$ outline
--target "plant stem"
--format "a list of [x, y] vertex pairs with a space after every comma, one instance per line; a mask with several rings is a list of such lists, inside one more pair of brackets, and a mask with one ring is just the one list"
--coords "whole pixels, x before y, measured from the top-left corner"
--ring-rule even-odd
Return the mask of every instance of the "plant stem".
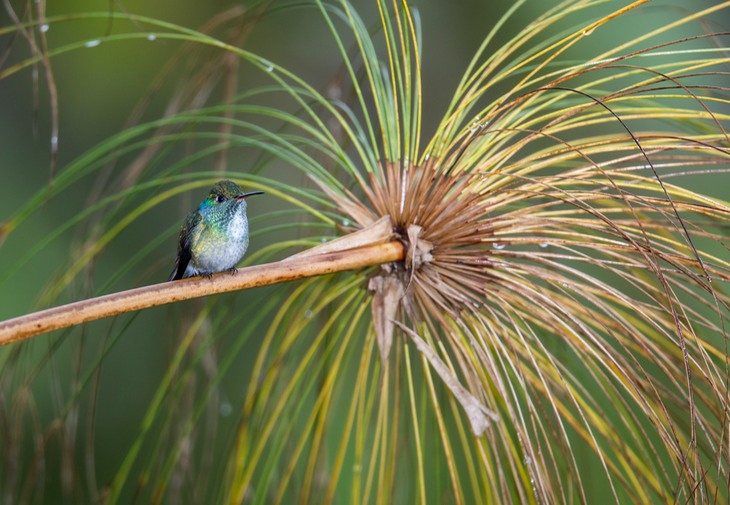
[[209, 278], [197, 277], [147, 286], [84, 300], [36, 312], [0, 322], [0, 346], [48, 332], [115, 315], [199, 297], [267, 285], [361, 268], [396, 261], [402, 261], [404, 257], [404, 245], [396, 240], [383, 243], [339, 251], [289, 259], [276, 262], [243, 268], [233, 275], [223, 272]]

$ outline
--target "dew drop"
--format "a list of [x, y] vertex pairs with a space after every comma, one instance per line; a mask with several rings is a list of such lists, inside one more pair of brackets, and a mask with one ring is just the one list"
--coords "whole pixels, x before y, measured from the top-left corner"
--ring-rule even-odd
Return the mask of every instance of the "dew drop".
[[264, 66], [264, 70], [267, 72], [272, 72], [274, 68], [273, 64], [270, 62], [266, 60], [262, 60], [261, 62]]
[[154, 34], [151, 33], [147, 35], [147, 40], [151, 41], [155, 41], [157, 38], [155, 34]]
[[228, 417], [232, 412], [232, 407], [230, 403], [226, 402], [222, 403], [219, 408], [219, 412], [222, 417]]
[[98, 39], [94, 39], [96, 40], [91, 40], [85, 43], [85, 47], [90, 48], [92, 48], [100, 45], [101, 41]]
[[39, 28], [41, 32], [46, 33], [44, 32], [48, 32], [49, 28], [50, 28], [48, 24], [41, 24]]
[[313, 313], [314, 312], [310, 309], [307, 309], [304, 313], [304, 317], [308, 319], [312, 317]]
[[345, 226], [350, 226], [350, 224], [351, 224], [349, 219], [345, 218], [344, 220], [343, 218], [342, 225]]
[[545, 242], [539, 244], [539, 247], [543, 248], [547, 248], [550, 244]]
[[501, 250], [505, 248], [507, 244], [499, 242], [494, 242], [493, 244], [493, 248], [496, 249]]
[[58, 144], [58, 136], [56, 135], [52, 135], [50, 141], [52, 146], [56, 147]]
[[531, 456], [527, 455], [525, 459], [525, 464], [529, 466], [530, 465], [532, 464], [532, 460]]
[[322, 237], [321, 239], [321, 243], [325, 243], [327, 242], [327, 238], [326, 237]]
[[593, 32], [593, 28], [587, 28], [582, 31], [582, 35], [585, 36], [590, 36]]
[[425, 156], [424, 160], [427, 161], [430, 159], [430, 155], [428, 152]]

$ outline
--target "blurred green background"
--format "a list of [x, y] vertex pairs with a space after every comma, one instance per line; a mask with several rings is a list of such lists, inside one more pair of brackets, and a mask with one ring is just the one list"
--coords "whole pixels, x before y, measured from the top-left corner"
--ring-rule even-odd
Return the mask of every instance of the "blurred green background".
[[[128, 40], [102, 43], [97, 46], [75, 50], [51, 59], [59, 100], [59, 172], [80, 155], [124, 128], [133, 109], [149, 90], [165, 64], [181, 46], [176, 41]], [[0, 218], [8, 217], [50, 180], [50, 113], [48, 93], [42, 67], [37, 67], [37, 80], [29, 68], [0, 80], [0, 168], [3, 183], [0, 187]], [[434, 130], [471, 58], [495, 22], [512, 4], [508, 1], [467, 1], [453, 2], [412, 2], [420, 15], [423, 37], [424, 139]], [[284, 9], [288, 2], [273, 2], [274, 12], [255, 22], [244, 42], [244, 48], [292, 71], [323, 92], [341, 66], [341, 59], [320, 14], [314, 7]], [[130, 1], [109, 3], [88, 1], [48, 2], [47, 17], [84, 12], [107, 12], [111, 5], [117, 11], [153, 17], [195, 29], [234, 4], [220, 1], [202, 2], [168, 0], [159, 2]], [[32, 224], [20, 227], [0, 249], [0, 264], [10, 265], [30, 247], [36, 236], [46, 234], [84, 207], [95, 179], [92, 175], [66, 192], [62, 198], [50, 200], [44, 210], [32, 217]], [[0, 317], [5, 318], [24, 313], [38, 297], [38, 285], [62, 268], [57, 259], [67, 254], [72, 234], [67, 234], [18, 270], [12, 272], [4, 286], [12, 286], [10, 297], [3, 293]], [[102, 253], [96, 274], [101, 279], [125, 258], [152, 237], [170, 232], [205, 191], [201, 191], [176, 205], [163, 205], [146, 214], [125, 233], [125, 240], [117, 240]], [[94, 19], [51, 24], [47, 33], [50, 48], [74, 42], [95, 40], [107, 34], [148, 29], [140, 23], [136, 26], [125, 20]], [[626, 31], [640, 31], [647, 17], [672, 19], [711, 4], [704, 1], [690, 7], [678, 1], [647, 7], [622, 19]], [[173, 92], [191, 71], [182, 63], [153, 95], [143, 118], [150, 121], [162, 115]], [[498, 34], [495, 43], [500, 44], [553, 6], [557, 2], [526, 2]], [[171, 235], [170, 241], [149, 257], [150, 271], [144, 281], [164, 280], [174, 255], [175, 239]], [[7, 32], [0, 40], [5, 55], [4, 70], [30, 55], [26, 41]], [[611, 43], [613, 26], [592, 35], [571, 51], [583, 58], [599, 53]], [[241, 92], [271, 82], [265, 75], [244, 63], [240, 69], [238, 88]], [[377, 13], [371, 0], [356, 0], [353, 4], [361, 15], [375, 25]], [[249, 160], [237, 153], [228, 160], [227, 171], [246, 172]], [[255, 203], [259, 210], [277, 208], [278, 203], [269, 199]], [[29, 6], [17, 0], [11, 3], [19, 15]], [[720, 29], [725, 23], [721, 16], [715, 26], [700, 25], [702, 30]], [[133, 277], [120, 280], [114, 288], [130, 287]], [[1, 26], [13, 26], [3, 9]], [[608, 2], [605, 13], [624, 3]], [[239, 4], [250, 11], [258, 4]], [[203, 164], [197, 164], [197, 170], [211, 169]], [[125, 168], [121, 163], [114, 169], [120, 172]], [[37, 89], [39, 101], [33, 101]]]
[[[146, 93], [162, 67], [181, 46], [176, 41], [130, 41], [104, 42], [95, 47], [79, 49], [51, 60], [59, 98], [59, 171], [83, 153], [124, 128], [132, 110]], [[0, 81], [0, 167], [3, 183], [0, 188], [0, 217], [6, 218], [50, 180], [50, 109], [43, 71], [39, 66], [37, 85], [29, 68]], [[433, 125], [447, 105], [450, 95], [483, 37], [506, 8], [503, 3], [469, 1], [452, 4], [448, 2], [417, 2], [424, 33], [424, 123]], [[321, 16], [313, 7], [274, 12], [257, 21], [243, 47], [294, 72], [322, 91], [341, 66], [341, 59]], [[187, 211], [204, 196], [204, 189], [175, 205], [162, 205], [131, 226], [125, 237], [104, 250], [96, 274], [100, 280], [146, 241], [179, 225]], [[11, 264], [31, 246], [36, 235], [44, 235], [83, 209], [94, 182], [93, 175], [52, 201], [29, 224], [15, 231], [0, 250], [0, 263]], [[63, 267], [56, 259], [65, 257], [72, 240], [70, 232], [13, 274], [5, 286], [12, 285], [12, 296], [3, 296], [0, 319], [22, 314], [37, 300], [38, 286]], [[217, 14], [233, 5], [229, 2], [125, 2], [113, 4], [115, 9], [157, 18], [195, 29]], [[99, 38], [110, 32], [139, 31], [146, 27], [118, 20], [85, 20], [51, 24], [47, 33], [49, 47]], [[191, 69], [181, 66], [153, 96], [144, 116], [148, 121], [161, 116], [172, 93]], [[148, 259], [155, 265], [145, 282], [164, 281], [176, 253], [174, 236]], [[47, 17], [82, 12], [104, 12], [112, 3], [71, 1], [48, 3]], [[20, 36], [12, 41], [7, 33], [0, 41], [9, 53], [4, 69], [30, 55], [27, 44]], [[239, 89], [243, 91], [270, 82], [261, 72], [244, 64], [240, 70]], [[373, 2], [361, 0], [353, 3], [368, 20], [376, 21]], [[249, 161], [239, 155], [229, 158], [228, 171], [246, 171]], [[277, 201], [258, 201], [252, 213], [277, 207]], [[538, 11], [522, 10], [514, 23], [527, 22]], [[118, 289], [131, 286], [134, 275], [114, 285]], [[22, 13], [26, 5], [14, 1], [15, 12]], [[34, 86], [41, 100], [34, 105]], [[5, 12], [2, 26], [11, 25]], [[213, 168], [198, 164], [200, 170]], [[118, 173], [126, 167], [118, 165]]]
[[[170, 40], [133, 40], [102, 43], [54, 57], [51, 61], [59, 98], [59, 173], [79, 156], [124, 128], [133, 109], [150, 88], [162, 68], [181, 46]], [[88, 336], [86, 354], [93, 356], [107, 334], [117, 333], [130, 320], [131, 324], [104, 363], [97, 413], [98, 483], [104, 483], [116, 472], [120, 457], [138, 432], [140, 420], [166, 367], [175, 342], [166, 321], [183, 318], [188, 305], [161, 307], [114, 321], [100, 321], [73, 332]], [[85, 208], [98, 178], [95, 172], [54, 197], [0, 244], [0, 320], [30, 312], [39, 306], [43, 287], [63, 270], [76, 253], [87, 230], [72, 229], [25, 262], [24, 255], [39, 241]], [[50, 98], [41, 66], [36, 81], [30, 68], [0, 80], [0, 223], [4, 221], [50, 181]], [[469, 61], [492, 26], [511, 5], [512, 1], [423, 1], [411, 3], [419, 11], [423, 37], [424, 138], [433, 131]], [[86, 286], [97, 295], [166, 280], [175, 258], [177, 230], [186, 213], [205, 195], [205, 189], [167, 201], [144, 214], [100, 253]], [[277, 9], [254, 23], [242, 47], [294, 72], [323, 93], [341, 66], [341, 58], [317, 9], [309, 8]], [[47, 17], [113, 9], [157, 18], [194, 29], [234, 4], [228, 1], [167, 0], [154, 2], [128, 0], [117, 3], [82, 1], [48, 2]], [[56, 389], [65, 390], [77, 371], [70, 366], [75, 348], [61, 344], [52, 370], [44, 369], [33, 387], [41, 421], [46, 422], [63, 410]], [[136, 26], [124, 20], [98, 19], [51, 23], [46, 35], [51, 48], [78, 41], [92, 41], [112, 33], [147, 30], [142, 24]], [[191, 70], [182, 63], [155, 93], [144, 112], [144, 121], [161, 117], [173, 93]], [[518, 11], [499, 34], [505, 41], [555, 3], [534, 0]], [[222, 386], [221, 427], [240, 396], [238, 388], [250, 363], [242, 361]], [[266, 224], [255, 217], [287, 205], [274, 198], [262, 198], [249, 206], [254, 230], [251, 252], [278, 238], [275, 234], [257, 240], [256, 226]], [[5, 60], [0, 72], [30, 56], [26, 41], [7, 32], [0, 39]], [[251, 293], [223, 295], [223, 304], [232, 308], [264, 302], [271, 291], [291, 287], [262, 288]], [[687, 7], [677, 0], [673, 7], [649, 8], [622, 21], [626, 30], [641, 30], [643, 15], [656, 19]], [[162, 241], [135, 268], [107, 284], [120, 265], [139, 250], [162, 235]], [[613, 27], [596, 33], [574, 53], [576, 58], [599, 54], [603, 45], [611, 42]], [[265, 74], [243, 63], [239, 71], [238, 90], [244, 91], [269, 82]], [[243, 173], [259, 154], [235, 151], [228, 158], [227, 171]], [[267, 166], [267, 175], [296, 184], [300, 177], [276, 160]], [[352, 3], [365, 18], [375, 23], [377, 14], [372, 1], [358, 0]], [[77, 286], [63, 293], [59, 301], [70, 301], [85, 296], [86, 290]], [[48, 351], [49, 337], [40, 336], [31, 348], [41, 355]], [[169, 155], [170, 163], [186, 157], [183, 141]], [[13, 23], [4, 9], [0, 11], [0, 27], [10, 27]], [[258, 341], [247, 342], [248, 357], [256, 353]], [[189, 170], [211, 170], [204, 162], [196, 162]], [[14, 0], [16, 12], [21, 13], [28, 5]], [[52, 483], [59, 470], [47, 468]], [[113, 170], [121, 172], [126, 168], [123, 159]], [[619, 2], [608, 2], [606, 12], [616, 8]], [[272, 7], [285, 6], [286, 2], [272, 2]], [[255, 9], [256, 5], [243, 3], [244, 8]], [[717, 19], [718, 26], [726, 25], [725, 20]]]
[[[110, 337], [130, 325], [106, 357], [101, 372], [94, 430], [96, 481], [100, 487], [109, 482], [136, 436], [153, 394], [165, 372], [179, 337], [168, 321], [179, 320], [202, 305], [192, 302], [178, 306], [154, 308], [135, 315], [92, 323], [70, 332], [37, 337], [25, 350], [19, 366], [28, 369], [5, 374], [6, 402], [0, 402], [7, 415], [18, 406], [11, 403], [24, 378], [31, 382], [37, 418], [26, 417], [21, 468], [31, 469], [33, 450], [32, 434], [38, 425], [46, 427], [74, 401], [73, 386], [92, 366]], [[105, 41], [51, 58], [59, 105], [59, 144], [57, 173], [62, 173], [76, 158], [125, 128], [133, 109], [148, 94], [164, 65], [180, 51], [181, 43], [168, 40]], [[89, 230], [85, 226], [71, 228], [32, 257], [26, 254], [42, 239], [87, 207], [99, 177], [96, 171], [54, 196], [0, 244], [0, 321], [46, 306], [41, 300], [44, 287], [63, 272], [78, 254]], [[2, 224], [51, 180], [50, 155], [51, 115], [49, 95], [42, 65], [0, 79], [0, 221]], [[177, 230], [187, 212], [205, 196], [205, 188], [157, 206], [137, 220], [97, 256], [91, 277], [62, 293], [55, 304], [166, 280], [175, 258]], [[471, 57], [496, 19], [505, 11], [511, 2], [423, 2], [416, 2], [423, 33], [424, 114], [425, 134], [433, 131]], [[256, 21], [241, 46], [295, 73], [323, 92], [343, 63], [320, 13], [314, 7], [286, 9], [287, 2], [272, 2], [273, 12]], [[228, 1], [167, 0], [158, 2], [128, 1], [111, 3], [87, 1], [48, 2], [46, 17], [113, 10], [152, 17], [195, 29], [234, 4]], [[112, 18], [51, 22], [46, 32], [49, 48], [102, 39], [108, 34], [147, 31], [146, 26]], [[235, 427], [234, 419], [248, 380], [247, 374], [267, 324], [263, 324], [221, 386], [220, 431], [224, 434]], [[172, 95], [191, 74], [190, 62], [184, 58], [154, 94], [139, 121], [150, 121], [162, 116]], [[45, 447], [46, 498], [60, 497], [60, 478], [64, 451], [54, 441]], [[7, 31], [0, 39], [4, 59], [1, 72], [31, 56], [27, 41]], [[269, 196], [250, 205], [253, 233], [250, 252], [263, 247], [277, 235], [257, 238], [258, 216], [287, 205]], [[273, 289], [293, 290], [293, 286], [262, 288], [250, 293], [222, 295], [217, 302], [238, 312], [240, 307], [264, 302]], [[244, 63], [239, 71], [239, 92], [269, 83], [268, 76]], [[130, 256], [163, 234], [162, 242], [131, 270], [107, 284]], [[228, 159], [227, 171], [243, 173], [260, 153], [235, 151]], [[300, 177], [276, 160], [267, 167], [268, 176], [296, 184]], [[374, 2], [359, 0], [353, 3], [363, 17], [376, 25], [377, 15]], [[511, 20], [519, 28], [541, 11], [537, 1]], [[167, 156], [170, 164], [186, 157], [185, 143], [180, 141]], [[41, 363], [53, 347], [52, 365], [41, 369], [37, 377], [31, 363]], [[114, 167], [110, 180], [124, 172], [132, 158], [127, 156]], [[90, 432], [83, 400], [78, 434]], [[0, 27], [12, 28], [13, 23], [5, 9], [0, 9]], [[32, 5], [13, 0], [15, 12], [21, 16]], [[213, 169], [205, 161], [192, 164], [189, 171]], [[82, 469], [83, 451], [75, 451], [76, 464]], [[7, 359], [12, 348], [0, 348], [0, 358]], [[256, 3], [241, 3], [245, 9], [256, 9]], [[222, 96], [220, 83], [212, 96]], [[90, 477], [76, 474], [75, 478], [83, 480]], [[291, 107], [287, 102], [273, 106]], [[322, 234], [335, 235], [336, 229]]]

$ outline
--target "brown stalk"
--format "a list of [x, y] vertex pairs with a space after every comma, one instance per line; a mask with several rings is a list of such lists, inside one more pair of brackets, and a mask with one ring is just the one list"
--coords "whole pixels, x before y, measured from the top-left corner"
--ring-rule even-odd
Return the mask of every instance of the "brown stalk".
[[404, 248], [402, 242], [392, 241], [362, 247], [298, 258], [289, 258], [282, 261], [242, 268], [236, 274], [220, 273], [210, 278], [198, 277], [147, 286], [84, 300], [48, 309], [0, 322], [0, 346], [55, 330], [73, 326], [103, 318], [170, 303], [216, 294], [334, 273], [342, 271], [358, 269], [379, 264], [404, 260]]
[[488, 409], [472, 394], [462, 385], [454, 374], [441, 359], [432, 347], [415, 332], [398, 321], [392, 321], [410, 337], [416, 346], [451, 391], [454, 396], [462, 406], [470, 422], [474, 435], [478, 437], [484, 434], [491, 422], [499, 422], [498, 414]]

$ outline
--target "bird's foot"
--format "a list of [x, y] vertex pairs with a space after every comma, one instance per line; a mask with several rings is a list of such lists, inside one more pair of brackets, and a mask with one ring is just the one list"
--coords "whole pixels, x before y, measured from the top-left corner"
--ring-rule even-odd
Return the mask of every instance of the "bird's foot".
[[238, 271], [238, 270], [235, 266], [228, 269], [227, 268], [227, 272], [231, 275], [236, 275]]

